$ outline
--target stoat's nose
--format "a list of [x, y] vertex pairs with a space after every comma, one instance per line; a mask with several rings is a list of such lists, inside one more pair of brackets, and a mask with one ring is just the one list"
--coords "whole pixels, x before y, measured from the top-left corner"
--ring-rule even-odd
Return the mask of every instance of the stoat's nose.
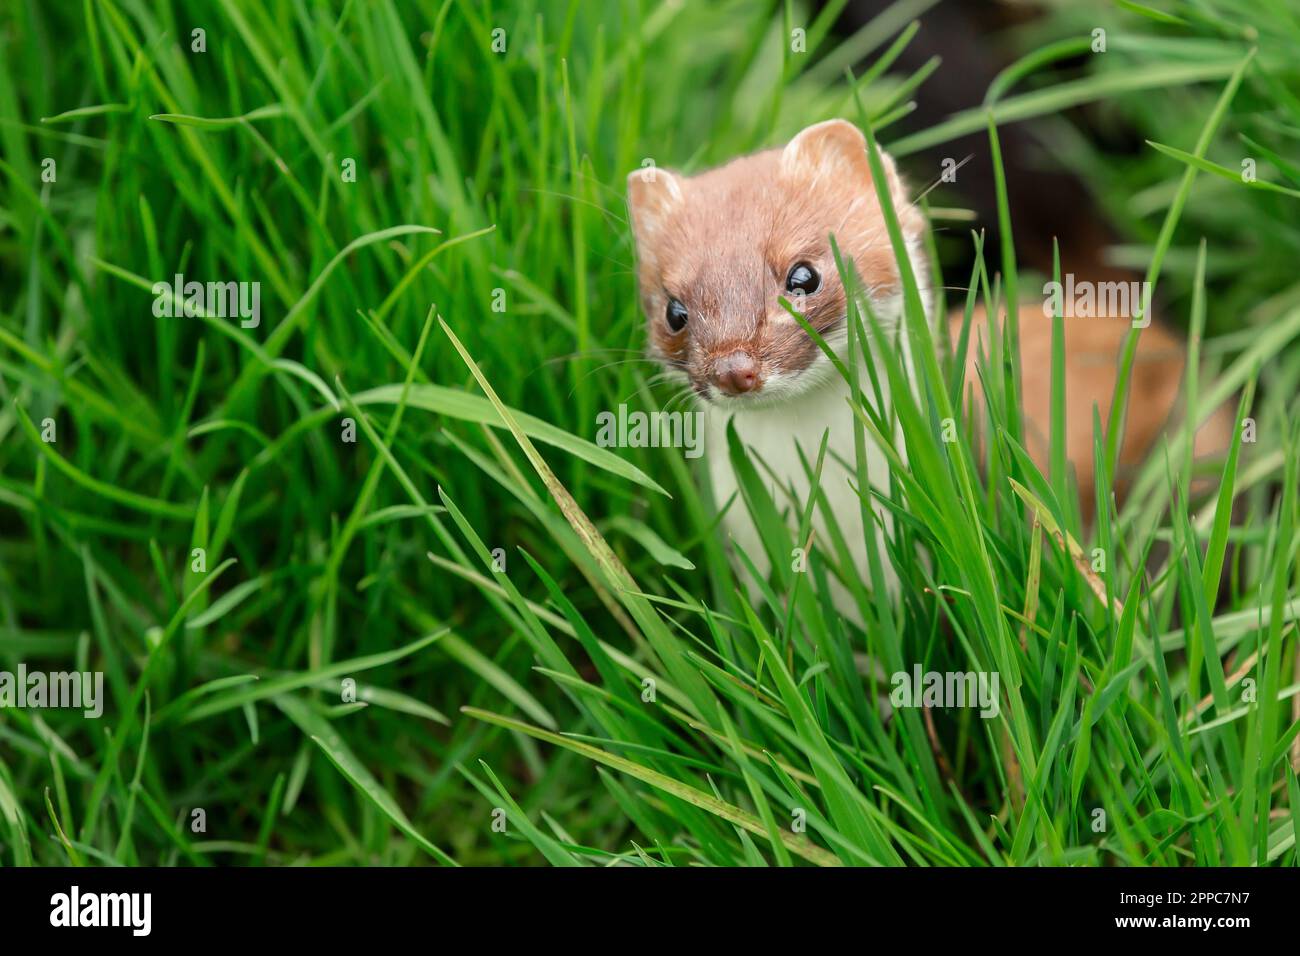
[[751, 355], [743, 351], [735, 351], [717, 360], [714, 367], [713, 382], [718, 389], [724, 393], [732, 396], [757, 391], [762, 383], [759, 375], [758, 364]]

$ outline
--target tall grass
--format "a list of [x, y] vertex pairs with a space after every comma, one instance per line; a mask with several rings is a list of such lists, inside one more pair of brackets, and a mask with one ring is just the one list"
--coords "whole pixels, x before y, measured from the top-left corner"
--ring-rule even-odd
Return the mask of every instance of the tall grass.
[[[887, 70], [929, 3], [904, 0], [853, 37], [833, 37], [834, 2], [818, 17], [794, 3], [609, 4], [598, 18], [579, 2], [263, 4], [87, 2], [11, 5], [0, 18], [0, 663], [105, 672], [105, 718], [11, 708], [0, 713], [0, 857], [20, 864], [1029, 864], [1144, 865], [1296, 863], [1300, 800], [1292, 758], [1299, 732], [1297, 524], [1300, 289], [1296, 208], [1300, 19], [1280, 0], [1262, 0], [1245, 15], [1225, 0], [1064, 7], [1012, 38], [1028, 56], [983, 108], [895, 137], [926, 79]], [[1205, 369], [1186, 383], [1190, 423], [1231, 398], [1254, 429], [1220, 468], [1210, 500], [1192, 508], [1188, 426], [1168, 435], [1119, 509], [1110, 491], [1114, 452], [1097, 420], [1098, 522], [1086, 535], [1062, 461], [1041, 476], [1019, 444], [1013, 322], [984, 365], [983, 444], [943, 441], [944, 418], [961, 418], [962, 367], [938, 346], [905, 269], [916, 392], [873, 314], [850, 315], [854, 343], [873, 357], [850, 414], [896, 463], [884, 507], [895, 529], [864, 580], [849, 567], [842, 534], [817, 543], [802, 574], [784, 557], [808, 537], [813, 503], [770, 492], [759, 460], [730, 449], [775, 572], [765, 581], [723, 550], [715, 503], [680, 450], [598, 448], [594, 416], [623, 402], [650, 410], [675, 399], [644, 358], [622, 182], [643, 160], [690, 170], [769, 144], [832, 114], [853, 118], [921, 184], [938, 177], [908, 158], [965, 132], [1038, 116], [1129, 239], [1113, 255], [1156, 280], [1169, 319], [1194, 330]], [[1001, 713], [879, 708], [890, 687], [864, 660], [885, 670], [997, 671]], [[154, 317], [152, 284], [173, 277], [261, 282], [263, 322]], [[1029, 198], [1000, 175], [1005, 273], [945, 276], [957, 307], [1011, 300], [1042, 278], [1016, 274], [1006, 209]], [[1061, 113], [1083, 103], [1152, 142], [1118, 161], [1097, 150]], [[1034, 53], [1065, 37], [1067, 53], [1098, 24], [1108, 28], [1109, 50], [1080, 64]], [[865, 625], [847, 622], [823, 596], [832, 577], [847, 583]], [[1096, 418], [1056, 394], [1053, 419]], [[894, 403], [883, 410], [863, 397], [888, 379]], [[944, 241], [966, 226], [936, 209]], [[888, 563], [903, 584], [896, 599], [883, 587]], [[806, 54], [786, 42], [793, 28], [806, 29]], [[1257, 183], [1238, 175], [1245, 156], [1257, 161]]]

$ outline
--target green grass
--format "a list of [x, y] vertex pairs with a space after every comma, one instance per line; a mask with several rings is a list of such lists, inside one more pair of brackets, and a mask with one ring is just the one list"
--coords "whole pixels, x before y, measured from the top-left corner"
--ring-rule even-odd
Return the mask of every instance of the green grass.
[[[0, 666], [104, 672], [103, 719], [57, 710], [0, 711], [0, 858], [7, 864], [1103, 865], [1296, 864], [1300, 794], [1291, 760], [1299, 733], [1300, 299], [1299, 18], [1285, 1], [1167, 0], [1160, 18], [1136, 4], [1071, 4], [1009, 36], [1021, 55], [980, 109], [896, 134], [935, 66], [909, 78], [888, 69], [929, 3], [906, 0], [850, 38], [795, 3], [617, 4], [595, 19], [578, 2], [185, 3], [9, 4], [0, 20]], [[883, 416], [859, 401], [855, 420], [900, 463], [879, 503], [895, 515], [893, 538], [863, 578], [849, 571], [842, 536], [818, 544], [801, 574], [783, 557], [807, 537], [814, 502], [769, 498], [759, 464], [732, 450], [775, 571], [751, 605], [696, 467], [675, 450], [597, 448], [595, 414], [624, 402], [650, 409], [673, 398], [645, 359], [622, 183], [645, 160], [694, 171], [836, 114], [857, 120], [920, 186], [938, 177], [914, 157], [958, 135], [1036, 116], [1124, 238], [1112, 258], [1152, 278], [1170, 323], [1205, 333], [1184, 396], [1192, 421], [1231, 400], [1257, 429], [1214, 474], [1210, 500], [1193, 504], [1186, 428], [1170, 432], [1118, 509], [1109, 491], [1115, 449], [1097, 437], [1099, 522], [1086, 536], [1058, 440], [1044, 477], [1021, 450], [1014, 335], [1041, 315], [1031, 296], [1044, 278], [1014, 268], [1012, 236], [1002, 235], [1004, 271], [945, 275], [955, 306], [1026, 297], [985, 364], [984, 446], [942, 441], [942, 419], [960, 416], [961, 375], [924, 320], [910, 274], [906, 328], [918, 360], [915, 395], [873, 315], [850, 316], [855, 343], [881, 346], [858, 398], [888, 379], [895, 399]], [[875, 700], [890, 687], [859, 671], [866, 656], [893, 671], [998, 671], [1001, 715], [903, 709], [884, 720]], [[155, 318], [151, 286], [174, 275], [261, 282], [261, 326], [214, 317]], [[1130, 156], [1108, 153], [1064, 111], [1086, 103], [1094, 124], [1140, 135]], [[943, 260], [986, 240], [940, 212], [932, 242]], [[820, 596], [833, 576], [846, 581], [866, 626], [851, 625]], [[1108, 28], [1108, 53], [1076, 58], [1097, 25]], [[1051, 420], [1097, 419], [1055, 394]], [[1000, 176], [1001, 218], [1026, 197]], [[783, 37], [802, 24], [809, 53], [793, 54]], [[896, 599], [882, 588], [887, 563], [904, 583]], [[1238, 177], [1243, 157], [1257, 160], [1258, 184]], [[193, 28], [206, 29], [206, 53], [190, 52]]]

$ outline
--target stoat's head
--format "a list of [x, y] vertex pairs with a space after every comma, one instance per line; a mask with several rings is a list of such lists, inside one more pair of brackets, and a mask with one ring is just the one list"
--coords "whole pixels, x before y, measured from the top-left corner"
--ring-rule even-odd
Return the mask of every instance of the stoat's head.
[[[829, 237], [833, 234], [845, 261], [853, 264], [877, 315], [887, 327], [901, 316], [902, 284], [873, 184], [863, 133], [845, 120], [830, 120], [804, 129], [786, 147], [736, 159], [725, 166], [688, 178], [661, 168], [636, 170], [628, 178], [629, 202], [637, 245], [640, 297], [648, 322], [650, 352], [673, 370], [680, 371], [699, 395], [713, 403], [757, 404], [778, 401], [816, 387], [838, 374], [816, 344], [778, 301], [784, 296], [830, 344], [842, 350], [846, 334], [846, 294], [835, 265]], [[910, 247], [918, 245], [924, 217], [910, 201], [890, 157], [881, 155], [890, 192]]]

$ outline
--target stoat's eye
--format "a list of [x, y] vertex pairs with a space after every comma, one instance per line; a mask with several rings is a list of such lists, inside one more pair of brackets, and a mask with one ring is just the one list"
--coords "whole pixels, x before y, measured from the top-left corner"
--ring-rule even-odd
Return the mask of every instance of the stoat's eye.
[[815, 293], [820, 288], [821, 278], [819, 274], [812, 266], [805, 262], [799, 262], [792, 266], [787, 276], [786, 283], [787, 293], [805, 295]]
[[669, 298], [666, 310], [666, 320], [671, 332], [679, 332], [686, 326], [688, 318], [688, 312], [685, 306], [675, 298]]

